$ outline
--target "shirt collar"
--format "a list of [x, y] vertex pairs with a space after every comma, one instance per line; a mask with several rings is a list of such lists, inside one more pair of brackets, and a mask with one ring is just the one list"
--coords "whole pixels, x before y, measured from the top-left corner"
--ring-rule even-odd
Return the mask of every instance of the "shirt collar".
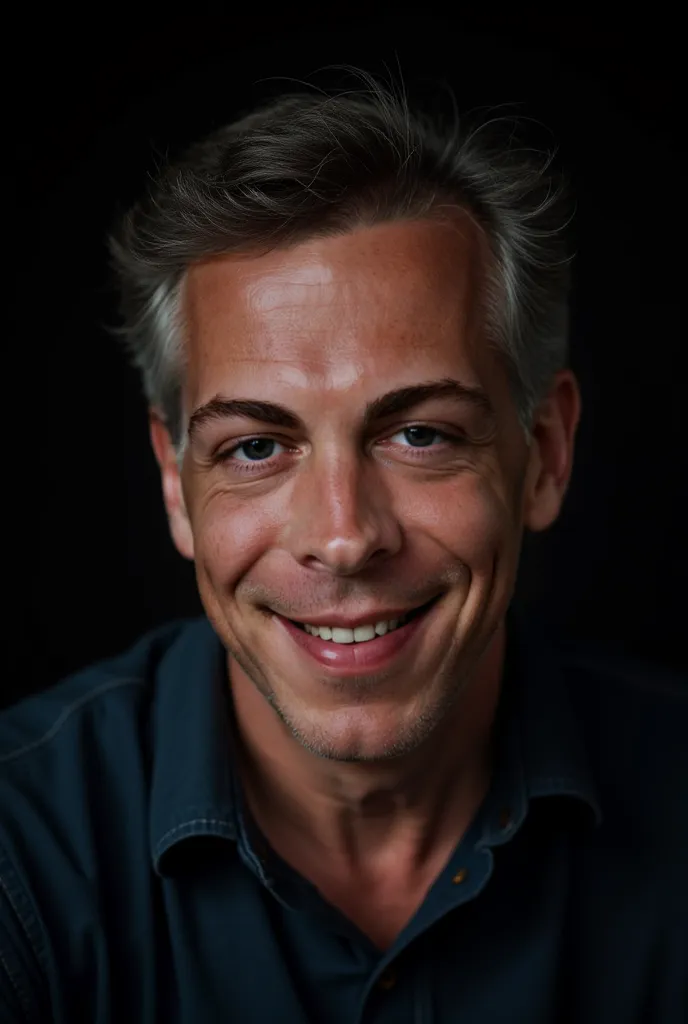
[[150, 847], [154, 868], [161, 876], [170, 867], [168, 853], [189, 838], [200, 836], [236, 840], [236, 828], [231, 751], [231, 700], [227, 678], [225, 650], [206, 618], [184, 624], [157, 667], [152, 716], [152, 775], [150, 813]]
[[[155, 871], [162, 875], [173, 868], [168, 854], [193, 836], [236, 841], [241, 824], [237, 820], [237, 780], [233, 769], [232, 709], [224, 648], [206, 618], [185, 624], [158, 664], [152, 714], [152, 774], [150, 816], [150, 851]], [[566, 796], [591, 809], [598, 825], [602, 816], [582, 737], [557, 659], [520, 614], [510, 610], [507, 620], [507, 658], [495, 732], [495, 765], [489, 803], [497, 812], [487, 816], [482, 842], [492, 845], [507, 841], [525, 818], [531, 799]]]

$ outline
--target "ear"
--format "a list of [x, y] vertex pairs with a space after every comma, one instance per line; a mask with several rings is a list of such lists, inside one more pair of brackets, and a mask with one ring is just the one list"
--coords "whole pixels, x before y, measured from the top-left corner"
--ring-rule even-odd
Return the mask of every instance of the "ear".
[[149, 410], [149, 424], [150, 438], [161, 475], [163, 496], [172, 538], [176, 548], [182, 556], [190, 560], [194, 560], [194, 546], [192, 530], [183, 494], [181, 477], [175, 449], [166, 424], [159, 410], [152, 407]]
[[541, 404], [535, 416], [523, 500], [523, 522], [525, 528], [535, 532], [547, 529], [558, 517], [568, 486], [572, 470], [575, 438], [581, 410], [580, 392], [576, 378], [571, 370], [563, 370], [556, 375], [548, 396]]

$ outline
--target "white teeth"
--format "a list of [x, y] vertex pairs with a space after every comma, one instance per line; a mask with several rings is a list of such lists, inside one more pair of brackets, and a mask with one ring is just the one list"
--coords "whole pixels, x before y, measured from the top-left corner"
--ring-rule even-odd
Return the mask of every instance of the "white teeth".
[[354, 639], [357, 642], [372, 640], [376, 635], [374, 626], [368, 625], [355, 627], [353, 631]]
[[336, 643], [347, 644], [355, 641], [354, 630], [346, 628], [334, 627], [332, 630], [332, 641]]
[[305, 631], [311, 635], [336, 643], [350, 644], [356, 642], [367, 642], [378, 636], [383, 636], [388, 632], [395, 629], [404, 622], [404, 617], [395, 619], [381, 621], [375, 624], [359, 626], [352, 629], [340, 627], [316, 626], [309, 624], [304, 625]]

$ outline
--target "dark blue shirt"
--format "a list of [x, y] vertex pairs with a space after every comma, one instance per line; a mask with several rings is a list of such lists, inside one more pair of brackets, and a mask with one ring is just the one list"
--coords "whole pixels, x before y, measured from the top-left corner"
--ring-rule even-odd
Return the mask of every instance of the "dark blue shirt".
[[544, 646], [509, 623], [507, 664], [495, 726], [496, 754], [491, 788], [476, 817], [415, 916], [384, 954], [264, 843], [246, 809], [232, 761], [233, 718], [223, 650], [207, 621], [171, 625], [144, 638], [128, 653], [80, 673], [0, 714], [0, 1022], [103, 1024], [412, 1024], [685, 1024], [688, 1020], [688, 691], [665, 673], [583, 660]]

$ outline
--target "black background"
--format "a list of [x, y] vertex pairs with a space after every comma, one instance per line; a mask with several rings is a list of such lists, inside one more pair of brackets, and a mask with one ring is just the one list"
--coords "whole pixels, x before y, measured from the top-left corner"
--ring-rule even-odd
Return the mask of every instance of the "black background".
[[289, 82], [264, 80], [276, 76], [308, 78], [325, 65], [350, 62], [377, 73], [400, 67], [412, 95], [423, 96], [444, 81], [454, 87], [461, 110], [505, 102], [545, 123], [557, 139], [577, 197], [577, 258], [572, 333], [572, 364], [580, 376], [584, 406], [574, 477], [564, 512], [553, 530], [526, 543], [518, 597], [547, 629], [551, 623], [576, 641], [684, 670], [686, 467], [685, 378], [682, 374], [684, 279], [681, 184], [684, 141], [679, 95], [682, 82], [679, 26], [659, 8], [637, 20], [602, 19], [599, 13], [502, 14], [458, 8], [440, 16], [425, 4], [417, 10], [356, 5], [326, 12], [316, 8], [240, 11], [188, 7], [176, 14], [161, 8], [147, 19], [113, 7], [91, 15], [45, 18], [15, 34], [16, 71], [7, 96], [17, 127], [8, 132], [16, 183], [8, 192], [7, 214], [20, 212], [10, 303], [15, 312], [6, 364], [6, 478], [13, 525], [6, 535], [6, 561], [19, 558], [19, 580], [11, 595], [20, 623], [9, 639], [13, 660], [0, 700], [6, 704], [99, 657], [115, 653], [160, 621], [200, 611], [191, 566], [180, 560], [169, 539], [138, 381], [105, 329], [116, 317], [106, 262], [105, 237], [117, 208], [136, 198], [157, 160]]

